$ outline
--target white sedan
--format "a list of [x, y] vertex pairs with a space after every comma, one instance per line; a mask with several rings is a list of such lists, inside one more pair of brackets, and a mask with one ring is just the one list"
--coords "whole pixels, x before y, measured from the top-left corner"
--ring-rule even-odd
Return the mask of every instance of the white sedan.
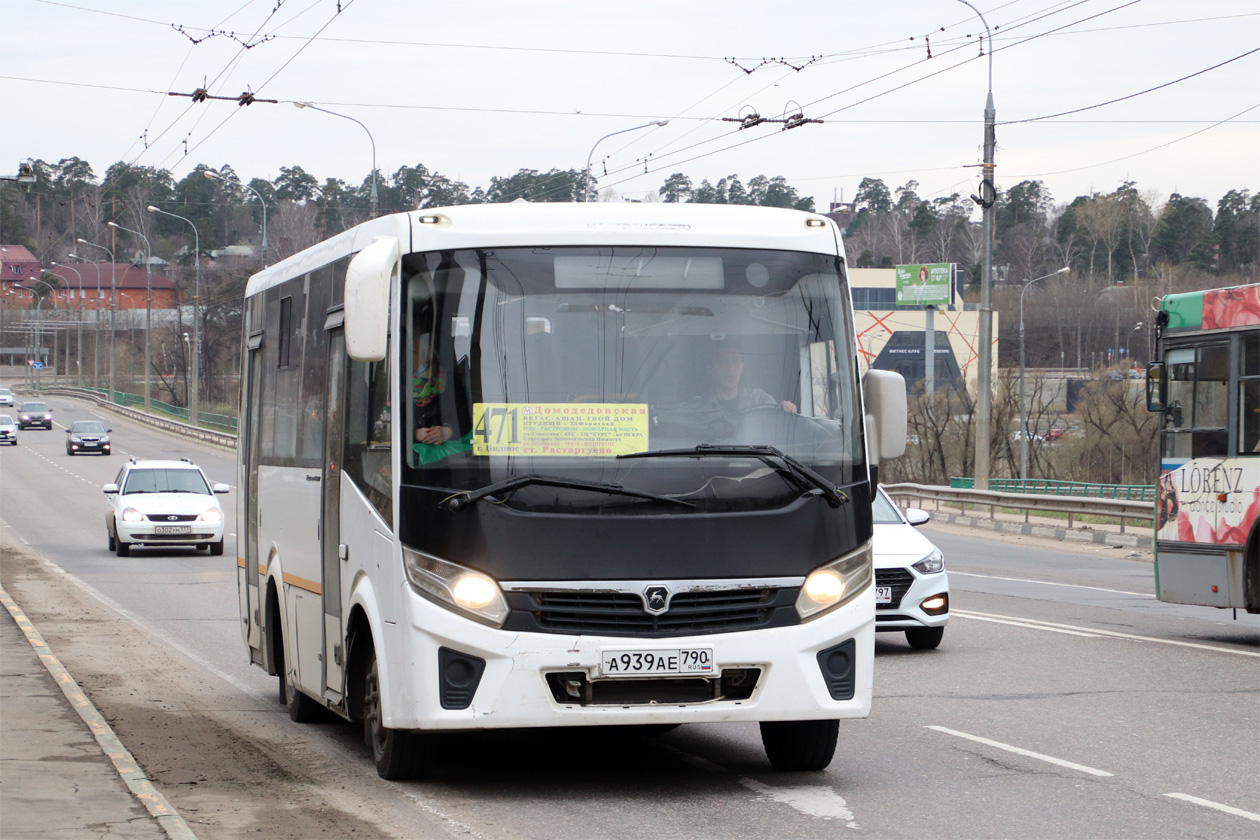
[[18, 442], [18, 426], [13, 417], [7, 414], [0, 414], [0, 443], [5, 443], [16, 446]]
[[874, 560], [876, 584], [876, 632], [904, 630], [911, 648], [932, 650], [940, 645], [949, 616], [948, 580], [943, 553], [914, 528], [930, 520], [930, 513], [913, 507], [902, 513], [880, 487], [874, 502]]
[[224, 551], [224, 519], [222, 509], [216, 495], [229, 492], [228, 484], [211, 484], [201, 469], [186, 459], [178, 461], [128, 461], [121, 469], [114, 483], [107, 484], [102, 488], [107, 497], [106, 525], [109, 548], [120, 556], [127, 556], [133, 545], [160, 546], [185, 546], [208, 549], [212, 555], [222, 555]]

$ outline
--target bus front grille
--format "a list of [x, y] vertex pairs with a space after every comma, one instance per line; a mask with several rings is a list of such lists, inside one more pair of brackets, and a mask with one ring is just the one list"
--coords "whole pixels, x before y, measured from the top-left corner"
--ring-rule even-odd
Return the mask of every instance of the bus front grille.
[[661, 637], [731, 632], [793, 625], [800, 622], [794, 607], [798, 588], [770, 588], [679, 592], [672, 597], [667, 613], [652, 614], [645, 611], [643, 599], [636, 594], [623, 592], [514, 591], [508, 594], [512, 614], [504, 628], [536, 632], [616, 636]]

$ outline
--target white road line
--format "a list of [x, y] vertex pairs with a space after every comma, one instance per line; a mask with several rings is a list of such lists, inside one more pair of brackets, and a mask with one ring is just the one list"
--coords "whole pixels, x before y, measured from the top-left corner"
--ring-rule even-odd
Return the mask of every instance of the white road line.
[[950, 577], [964, 576], [1006, 581], [1090, 590], [1153, 599], [1154, 595], [1150, 593], [1139, 593], [1107, 588], [1038, 580], [960, 572], [949, 570]]
[[1019, 620], [1007, 620], [982, 616], [977, 614], [962, 613], [958, 611], [953, 611], [952, 615], [979, 621], [1017, 626], [1026, 628], [1090, 638], [1097, 638], [1098, 634], [1042, 626]]
[[1260, 822], [1260, 814], [1253, 813], [1241, 809], [1182, 793], [1166, 793], [1165, 796], [1185, 801], [1224, 812], [1233, 815]]
[[1053, 632], [1060, 628], [1059, 632], [1065, 631], [1078, 631], [1082, 635], [1102, 636], [1191, 648], [1223, 653], [1260, 658], [1260, 652], [1256, 652], [1176, 640], [1159, 638], [1077, 626], [1009, 616], [979, 613], [952, 609], [951, 615], [975, 620], [1007, 622], [1036, 629], [1041, 629]]
[[926, 728], [969, 740], [1013, 753], [1043, 761], [1059, 766], [1102, 777], [1112, 777], [1111, 773], [1050, 756], [1030, 751], [1000, 742], [935, 725], [927, 725]]

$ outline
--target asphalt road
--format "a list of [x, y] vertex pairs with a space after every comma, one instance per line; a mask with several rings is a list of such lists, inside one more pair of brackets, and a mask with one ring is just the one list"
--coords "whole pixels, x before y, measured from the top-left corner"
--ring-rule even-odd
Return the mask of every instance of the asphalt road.
[[[870, 719], [842, 724], [836, 759], [823, 774], [782, 774], [768, 768], [755, 725], [692, 725], [653, 739], [611, 729], [452, 735], [438, 741], [439, 769], [432, 780], [402, 784], [378, 780], [356, 727], [340, 723], [295, 725], [275, 702], [275, 681], [249, 665], [240, 635], [233, 555], [235, 472], [233, 453], [174, 439], [108, 415], [116, 455], [66, 457], [63, 426], [93, 415], [83, 404], [53, 398], [58, 430], [23, 432], [20, 446], [0, 449], [0, 517], [9, 536], [32, 551], [4, 558], [5, 583], [161, 790], [202, 838], [249, 836], [552, 838], [559, 836], [620, 838], [941, 837], [1256, 838], [1260, 833], [1260, 620], [1227, 612], [1162, 604], [1154, 600], [1149, 559], [1116, 549], [1090, 549], [926, 526], [947, 557], [954, 614], [938, 651], [914, 651], [899, 632], [879, 635], [876, 648], [876, 695]], [[127, 559], [107, 553], [102, 490], [125, 457], [192, 457], [216, 481], [228, 482], [228, 553], [217, 559], [192, 551], [135, 549]]]

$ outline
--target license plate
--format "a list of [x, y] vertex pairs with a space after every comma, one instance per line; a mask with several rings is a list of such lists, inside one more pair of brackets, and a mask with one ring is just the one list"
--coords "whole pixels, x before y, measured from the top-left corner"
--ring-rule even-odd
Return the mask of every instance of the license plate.
[[169, 526], [159, 525], [154, 528], [155, 534], [162, 535], [185, 535], [191, 533], [191, 526]]
[[601, 650], [601, 676], [606, 677], [642, 677], [647, 676], [706, 675], [714, 673], [713, 654], [712, 649], [689, 648], [685, 649], [643, 650]]
[[892, 586], [875, 586], [876, 604], [892, 604]]

